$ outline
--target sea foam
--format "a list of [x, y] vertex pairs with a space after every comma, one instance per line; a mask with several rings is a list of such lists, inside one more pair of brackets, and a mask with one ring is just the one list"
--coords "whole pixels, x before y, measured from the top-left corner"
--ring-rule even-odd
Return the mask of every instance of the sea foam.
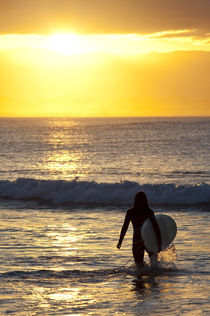
[[19, 178], [15, 181], [3, 180], [0, 181], [0, 198], [14, 199], [17, 200], [25, 200], [23, 199], [46, 201], [57, 204], [64, 204], [68, 203], [77, 205], [81, 204], [86, 205], [101, 205], [110, 206], [114, 205], [119, 206], [128, 205], [132, 204], [135, 193], [139, 191], [143, 191], [146, 193], [151, 204], [160, 205], [167, 205], [171, 206], [176, 205], [185, 205], [210, 204], [210, 185], [205, 183], [196, 185], [176, 185], [171, 183], [167, 184], [144, 184], [142, 185], [136, 182], [126, 181], [118, 183], [101, 183], [75, 180], [71, 181], [53, 180], [40, 180], [24, 178]]

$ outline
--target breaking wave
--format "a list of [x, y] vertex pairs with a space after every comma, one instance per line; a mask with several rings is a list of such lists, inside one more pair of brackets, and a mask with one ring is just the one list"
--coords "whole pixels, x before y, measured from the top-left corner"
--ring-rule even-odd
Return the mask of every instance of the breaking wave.
[[137, 191], [144, 191], [147, 195], [151, 204], [160, 205], [167, 205], [171, 206], [176, 205], [187, 205], [210, 204], [210, 185], [205, 183], [194, 185], [176, 185], [171, 183], [167, 184], [145, 184], [141, 185], [136, 182], [126, 181], [118, 183], [102, 183], [72, 180], [73, 181], [51, 180], [40, 180], [25, 178], [18, 178], [16, 181], [0, 180], [0, 198], [4, 198], [16, 200], [37, 200], [49, 202], [58, 205], [66, 204], [83, 205], [92, 205], [117, 206], [130, 205], [133, 201], [133, 197]]

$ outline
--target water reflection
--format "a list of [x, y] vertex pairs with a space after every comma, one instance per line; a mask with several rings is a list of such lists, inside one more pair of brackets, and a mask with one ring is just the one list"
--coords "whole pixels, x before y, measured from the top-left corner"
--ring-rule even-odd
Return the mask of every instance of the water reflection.
[[48, 154], [45, 158], [44, 164], [43, 165], [44, 169], [52, 175], [59, 175], [72, 177], [70, 176], [75, 175], [80, 175], [78, 168], [80, 164], [81, 156], [83, 154], [70, 153], [68, 150], [64, 151], [58, 152], [60, 151], [52, 152], [49, 156], [49, 152]]
[[73, 301], [77, 300], [80, 295], [80, 289], [77, 287], [75, 287], [70, 288], [63, 288], [59, 289], [59, 293], [55, 293], [49, 294], [49, 298], [53, 300], [60, 301]]
[[78, 235], [77, 232], [77, 228], [72, 226], [68, 224], [63, 224], [59, 231], [56, 225], [49, 225], [48, 227], [49, 231], [47, 232], [47, 236], [52, 240], [52, 244], [56, 246], [61, 246], [63, 247], [71, 243], [74, 243], [82, 239], [81, 235]]
[[[81, 176], [84, 165], [84, 156], [83, 145], [86, 144], [86, 134], [79, 129], [74, 121], [67, 121], [62, 126], [62, 119], [60, 124], [55, 126], [53, 121], [50, 121], [49, 132], [46, 136], [44, 143], [46, 149], [44, 152], [45, 154], [41, 163], [42, 164], [41, 168], [45, 170], [46, 174], [49, 174], [57, 179], [59, 175], [62, 175], [62, 179], [65, 178], [73, 178], [76, 176]], [[80, 162], [83, 161], [83, 164]]]
[[143, 277], [139, 277], [133, 280], [134, 288], [133, 290], [137, 291], [141, 296], [145, 296], [152, 293], [154, 290], [154, 289], [159, 291], [159, 284], [154, 276], [141, 276]]

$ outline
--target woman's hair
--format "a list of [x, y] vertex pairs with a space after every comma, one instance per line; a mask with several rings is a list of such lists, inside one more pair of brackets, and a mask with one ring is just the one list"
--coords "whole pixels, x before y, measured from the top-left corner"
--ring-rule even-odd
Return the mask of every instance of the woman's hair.
[[134, 203], [133, 208], [136, 209], [150, 209], [149, 206], [147, 198], [145, 193], [140, 191], [140, 192], [137, 193], [134, 199]]

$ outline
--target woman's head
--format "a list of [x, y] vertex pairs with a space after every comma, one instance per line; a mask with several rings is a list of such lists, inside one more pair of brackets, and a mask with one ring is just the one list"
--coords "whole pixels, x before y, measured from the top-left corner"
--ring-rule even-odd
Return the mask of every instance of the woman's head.
[[134, 208], [137, 209], [149, 209], [148, 201], [145, 193], [140, 191], [140, 192], [137, 193], [134, 199]]

